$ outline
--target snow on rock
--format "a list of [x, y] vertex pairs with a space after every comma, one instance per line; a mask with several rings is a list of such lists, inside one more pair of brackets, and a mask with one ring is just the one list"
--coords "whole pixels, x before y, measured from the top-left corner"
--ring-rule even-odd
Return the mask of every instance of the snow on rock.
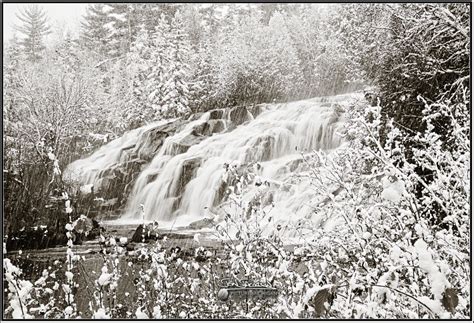
[[331, 289], [333, 285], [329, 284], [327, 285], [319, 286], [315, 286], [307, 290], [302, 300], [303, 302], [303, 304], [308, 304], [311, 299], [321, 290], [327, 289]]

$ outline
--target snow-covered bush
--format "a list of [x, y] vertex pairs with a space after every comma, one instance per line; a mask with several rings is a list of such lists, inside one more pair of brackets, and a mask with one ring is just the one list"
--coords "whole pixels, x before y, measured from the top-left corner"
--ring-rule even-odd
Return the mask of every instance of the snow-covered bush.
[[[347, 141], [343, 148], [329, 154], [318, 151], [307, 157], [308, 162], [314, 170], [314, 189], [325, 198], [321, 204], [315, 206], [315, 213], [323, 219], [340, 217], [345, 223], [330, 233], [318, 229], [311, 245], [313, 250], [329, 260], [325, 272], [329, 279], [338, 281], [338, 293], [343, 293], [344, 297], [338, 296], [330, 312], [330, 317], [359, 318], [464, 318], [469, 315], [469, 261], [470, 257], [469, 244], [470, 147], [469, 132], [468, 91], [461, 91], [465, 99], [463, 103], [452, 104], [448, 99], [432, 103], [424, 102], [425, 107], [423, 120], [427, 125], [427, 131], [412, 136], [416, 144], [412, 156], [408, 156], [403, 140], [409, 137], [390, 120], [384, 125], [387, 138], [383, 147], [380, 138], [382, 124], [379, 106], [372, 107], [359, 102], [347, 110], [349, 122], [343, 135]], [[432, 122], [438, 118], [446, 118], [450, 123], [451, 133], [446, 134], [452, 143], [452, 149], [443, 149], [440, 136], [432, 131]], [[420, 176], [419, 167], [430, 170], [432, 175], [428, 178]]]

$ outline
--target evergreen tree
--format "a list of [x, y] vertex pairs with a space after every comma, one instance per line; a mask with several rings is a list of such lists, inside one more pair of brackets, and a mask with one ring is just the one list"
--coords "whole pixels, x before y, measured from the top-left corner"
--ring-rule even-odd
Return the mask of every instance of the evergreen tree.
[[41, 58], [41, 53], [45, 48], [43, 41], [44, 36], [50, 33], [50, 27], [48, 24], [48, 19], [45, 12], [38, 6], [34, 5], [35, 6], [29, 6], [18, 14], [17, 17], [22, 23], [21, 25], [15, 27], [18, 31], [24, 35], [24, 39], [22, 39], [21, 44], [29, 60], [36, 61]]
[[164, 14], [162, 14], [159, 20], [155, 30], [152, 36], [152, 51], [150, 57], [150, 72], [147, 77], [146, 85], [147, 95], [147, 103], [155, 112], [155, 116], [159, 117], [161, 115], [166, 113], [167, 106], [164, 101], [165, 89], [165, 83], [168, 77], [168, 66], [171, 65], [169, 52], [170, 48], [169, 40], [170, 30], [170, 26]]
[[196, 112], [201, 109], [212, 109], [215, 103], [213, 101], [216, 96], [216, 87], [217, 89], [215, 74], [216, 76], [215, 67], [212, 58], [213, 47], [208, 39], [205, 39], [199, 46], [194, 54], [192, 61], [191, 75], [192, 82], [192, 90], [191, 94], [190, 107], [193, 112]]
[[121, 56], [128, 53], [142, 23], [142, 8], [143, 4], [117, 3], [109, 3], [108, 6], [112, 8], [108, 12], [108, 24], [109, 31], [108, 40], [111, 46], [109, 54], [113, 56]]
[[268, 27], [264, 29], [267, 31], [259, 42], [263, 45], [260, 51], [261, 66], [264, 68], [262, 72], [265, 76], [265, 82], [263, 85], [269, 92], [271, 99], [287, 99], [301, 91], [303, 80], [300, 68], [300, 63], [296, 49], [290, 36], [286, 22], [286, 16], [276, 10], [269, 21]]
[[191, 90], [189, 80], [189, 69], [188, 60], [190, 56], [190, 45], [185, 33], [182, 18], [182, 17], [178, 11], [171, 23], [171, 30], [169, 35], [168, 50], [169, 59], [168, 72], [168, 77], [165, 84], [165, 89], [163, 109], [165, 114], [172, 116], [179, 116], [189, 112], [189, 100]]
[[137, 37], [132, 43], [131, 49], [127, 56], [127, 62], [130, 78], [131, 78], [130, 87], [129, 103], [127, 108], [126, 115], [127, 120], [133, 120], [135, 124], [141, 124], [152, 118], [154, 113], [147, 101], [147, 78], [151, 71], [151, 62], [152, 46], [150, 38], [146, 29], [145, 25], [142, 25]]
[[107, 7], [103, 4], [93, 4], [88, 6], [86, 14], [83, 18], [84, 19], [81, 23], [82, 31], [81, 40], [85, 47], [98, 53], [102, 55], [106, 54], [107, 46], [107, 37], [109, 32], [106, 26], [109, 20], [107, 13]]
[[[15, 34], [5, 49], [5, 54], [3, 58], [3, 109], [4, 121], [6, 124], [11, 120], [10, 115], [10, 111], [15, 110], [17, 90], [21, 87], [20, 74], [21, 62], [23, 58], [21, 52], [20, 44], [16, 34]], [[8, 126], [4, 129], [7, 130]]]

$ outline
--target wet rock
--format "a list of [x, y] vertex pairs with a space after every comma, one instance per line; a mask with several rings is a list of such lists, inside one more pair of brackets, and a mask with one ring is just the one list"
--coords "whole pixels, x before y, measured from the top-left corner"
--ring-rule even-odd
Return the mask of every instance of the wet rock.
[[198, 126], [194, 129], [194, 133], [201, 136], [209, 136], [215, 133], [218, 133], [223, 131], [226, 129], [226, 125], [224, 120], [209, 120], [209, 121]]
[[266, 191], [262, 199], [262, 203], [264, 207], [265, 206], [272, 204], [274, 201], [274, 193], [270, 191]]
[[137, 228], [135, 232], [132, 237], [131, 241], [134, 242], [143, 242], [144, 236], [144, 227], [141, 223]]
[[229, 113], [229, 118], [232, 123], [232, 125], [237, 126], [249, 120], [250, 120], [249, 112], [245, 106], [238, 106], [233, 108], [232, 108]]
[[214, 219], [210, 218], [203, 218], [205, 219], [198, 220], [189, 224], [189, 228], [194, 230], [199, 229], [212, 227], [215, 223], [214, 224]]
[[265, 110], [265, 104], [261, 104], [257, 105], [254, 105], [247, 108], [248, 110], [254, 118], [255, 118]]
[[221, 203], [227, 196], [227, 190], [228, 184], [225, 182], [221, 180], [220, 184], [215, 195], [213, 203], [213, 206], [215, 206]]
[[82, 244], [83, 241], [89, 241], [94, 240], [98, 238], [102, 232], [105, 232], [105, 229], [94, 219], [89, 218], [83, 215], [82, 214], [80, 218], [73, 222], [74, 227], [73, 232], [75, 236], [74, 244]]
[[273, 147], [275, 143], [275, 137], [268, 135], [264, 135], [257, 138], [253, 144], [253, 147], [249, 149], [246, 153], [245, 162], [249, 163], [257, 161], [266, 161], [271, 159], [273, 151]]
[[195, 177], [197, 170], [199, 167], [201, 163], [201, 158], [195, 157], [197, 158], [194, 158], [188, 159], [183, 162], [182, 167], [181, 173], [177, 187], [177, 191], [175, 192], [174, 196], [181, 196], [184, 191], [185, 186]]
[[187, 122], [183, 120], [177, 120], [148, 130], [143, 133], [134, 150], [134, 155], [140, 159], [150, 162], [158, 152], [166, 138], [174, 134], [182, 128]]
[[171, 143], [171, 147], [168, 149], [167, 154], [173, 156], [187, 152], [190, 147], [197, 144], [207, 137], [205, 137], [199, 134], [198, 132], [199, 128], [196, 129], [191, 132], [192, 133], [188, 135], [183, 138], [178, 142], [173, 142]]
[[225, 131], [226, 127], [226, 124], [224, 120], [211, 120], [206, 123], [206, 127], [207, 126], [203, 131], [203, 134], [209, 136], [215, 133], [219, 133]]
[[137, 148], [138, 157], [145, 160], [151, 160], [158, 151], [162, 145], [164, 141], [168, 135], [168, 133], [163, 131], [160, 129], [152, 129], [143, 135], [144, 139]]
[[326, 314], [329, 310], [331, 305], [332, 305], [336, 295], [333, 289], [334, 288], [323, 288], [325, 289], [321, 289], [310, 299], [309, 304], [314, 308], [316, 317], [318, 318]]
[[146, 179], [146, 182], [147, 184], [152, 182], [156, 180], [156, 179], [159, 175], [159, 173], [155, 173], [155, 174], [148, 175]]
[[295, 159], [288, 162], [285, 166], [278, 169], [276, 173], [278, 175], [280, 175], [285, 174], [289, 172], [293, 172], [302, 164], [303, 160], [302, 158], [298, 158], [300, 159]]
[[106, 208], [116, 205], [118, 201], [118, 198], [114, 198], [106, 200], [101, 203], [100, 202], [100, 207], [102, 208]]
[[131, 242], [139, 243], [142, 242], [146, 242], [152, 240], [157, 240], [161, 238], [159, 233], [158, 230], [158, 224], [159, 223], [155, 222], [146, 225], [140, 224], [135, 231], [132, 237]]
[[222, 119], [224, 118], [225, 110], [223, 109], [218, 109], [210, 111], [210, 115], [209, 119], [212, 120], [218, 119]]
[[59, 246], [64, 246], [67, 244], [68, 240], [64, 232], [56, 232], [52, 230], [54, 229], [49, 229], [45, 226], [37, 226], [33, 227], [23, 228], [24, 229], [10, 234], [6, 240], [6, 245], [7, 251], [44, 249]]

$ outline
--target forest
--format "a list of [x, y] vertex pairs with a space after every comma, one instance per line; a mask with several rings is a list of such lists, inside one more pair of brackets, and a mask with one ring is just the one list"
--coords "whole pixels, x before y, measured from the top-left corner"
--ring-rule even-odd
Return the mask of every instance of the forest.
[[236, 3], [90, 3], [77, 32], [53, 24], [44, 7], [31, 4], [18, 13], [13, 38], [3, 40], [3, 319], [316, 319], [471, 319], [471, 96], [471, 3], [342, 4]]

